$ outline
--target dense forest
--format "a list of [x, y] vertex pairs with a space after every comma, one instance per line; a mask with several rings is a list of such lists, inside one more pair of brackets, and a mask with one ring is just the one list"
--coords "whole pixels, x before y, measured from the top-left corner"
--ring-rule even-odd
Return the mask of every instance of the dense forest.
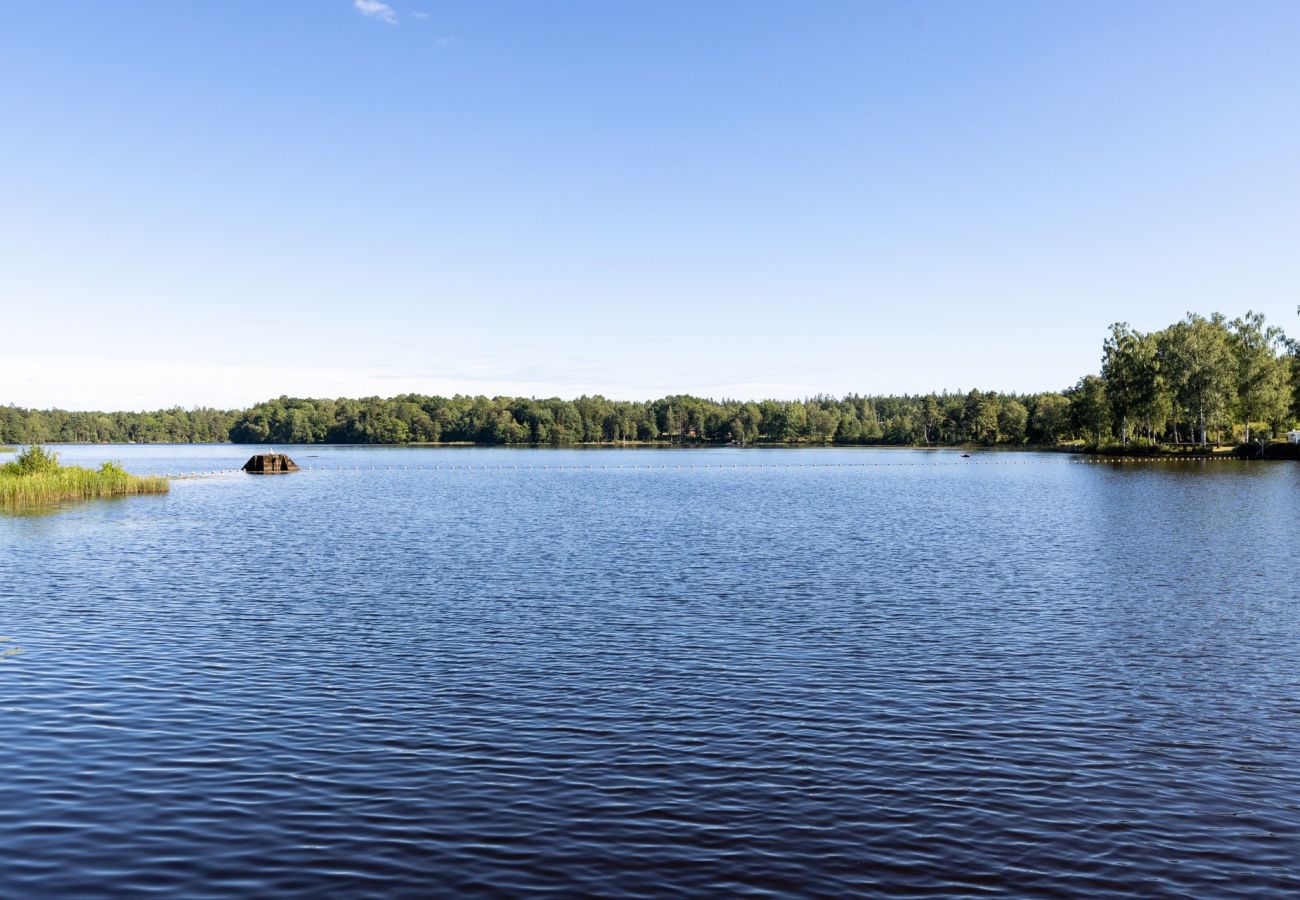
[[244, 410], [174, 409], [151, 412], [73, 412], [0, 406], [0, 443], [109, 442], [365, 443], [468, 442], [487, 444], [547, 444], [653, 442], [680, 444], [771, 443], [1050, 445], [1076, 440], [1092, 445], [1155, 445], [1245, 441], [1278, 435], [1300, 421], [1300, 346], [1254, 312], [1237, 319], [1193, 314], [1161, 331], [1142, 334], [1119, 322], [1104, 341], [1101, 369], [1063, 391], [1021, 395], [979, 391], [905, 396], [820, 396], [794, 401], [711, 400], [681, 394], [643, 403], [584, 396], [574, 400], [471, 396], [442, 397], [407, 394], [385, 399], [300, 399], [281, 397]]

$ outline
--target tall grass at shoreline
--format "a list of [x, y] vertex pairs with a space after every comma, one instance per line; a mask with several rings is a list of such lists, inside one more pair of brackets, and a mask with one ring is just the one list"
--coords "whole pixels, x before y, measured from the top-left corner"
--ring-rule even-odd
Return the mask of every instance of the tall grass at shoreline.
[[169, 480], [159, 477], [144, 477], [132, 475], [115, 462], [106, 462], [98, 469], [59, 465], [57, 454], [36, 445], [20, 453], [16, 460], [0, 466], [0, 507], [44, 506], [71, 500], [101, 499], [133, 495], [166, 493], [169, 489]]

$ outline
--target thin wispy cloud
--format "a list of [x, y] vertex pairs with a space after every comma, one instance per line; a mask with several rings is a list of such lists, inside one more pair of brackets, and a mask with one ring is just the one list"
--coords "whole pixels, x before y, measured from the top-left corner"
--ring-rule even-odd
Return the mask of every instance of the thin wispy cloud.
[[359, 12], [367, 17], [377, 19], [393, 25], [397, 25], [397, 18], [395, 10], [389, 5], [379, 0], [354, 0], [354, 8]]
[[[434, 39], [434, 46], [438, 48], [447, 48], [456, 44], [458, 39], [454, 36], [444, 35]], [[411, 10], [410, 15], [415, 19], [423, 21], [428, 21], [431, 17], [429, 12], [417, 10]]]

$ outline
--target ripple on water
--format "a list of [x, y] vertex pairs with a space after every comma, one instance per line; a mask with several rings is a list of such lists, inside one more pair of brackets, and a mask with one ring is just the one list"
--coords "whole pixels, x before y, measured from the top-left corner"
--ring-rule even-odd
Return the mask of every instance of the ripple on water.
[[[1299, 692], [1294, 517], [1300, 486], [1294, 466], [999, 466], [622, 470], [600, 466], [662, 459], [653, 453], [364, 450], [322, 449], [322, 462], [359, 469], [178, 483], [168, 497], [68, 509], [55, 516], [0, 520], [0, 809], [0, 896], [133, 894], [240, 895], [618, 894], [1280, 896], [1300, 892]], [[420, 451], [457, 464], [483, 460], [489, 471], [403, 468]], [[596, 460], [594, 470], [494, 469], [521, 459], [556, 465]], [[235, 448], [203, 448], [202, 466], [224, 468]], [[857, 451], [824, 451], [818, 460], [861, 461]], [[710, 461], [752, 460], [745, 451], [718, 451]], [[868, 458], [903, 462], [921, 456], [899, 451]], [[766, 462], [808, 458], [773, 450]], [[162, 471], [186, 461], [150, 458]]]

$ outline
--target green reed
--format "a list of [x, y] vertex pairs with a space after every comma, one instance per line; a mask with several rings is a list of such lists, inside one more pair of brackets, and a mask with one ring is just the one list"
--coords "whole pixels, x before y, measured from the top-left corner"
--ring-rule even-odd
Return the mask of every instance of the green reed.
[[98, 469], [59, 465], [57, 455], [38, 446], [32, 446], [20, 453], [16, 460], [0, 466], [0, 506], [15, 507], [49, 505], [71, 500], [98, 499], [144, 494], [166, 493], [169, 489], [168, 479], [159, 477], [144, 477], [132, 475], [115, 462], [106, 462]]

